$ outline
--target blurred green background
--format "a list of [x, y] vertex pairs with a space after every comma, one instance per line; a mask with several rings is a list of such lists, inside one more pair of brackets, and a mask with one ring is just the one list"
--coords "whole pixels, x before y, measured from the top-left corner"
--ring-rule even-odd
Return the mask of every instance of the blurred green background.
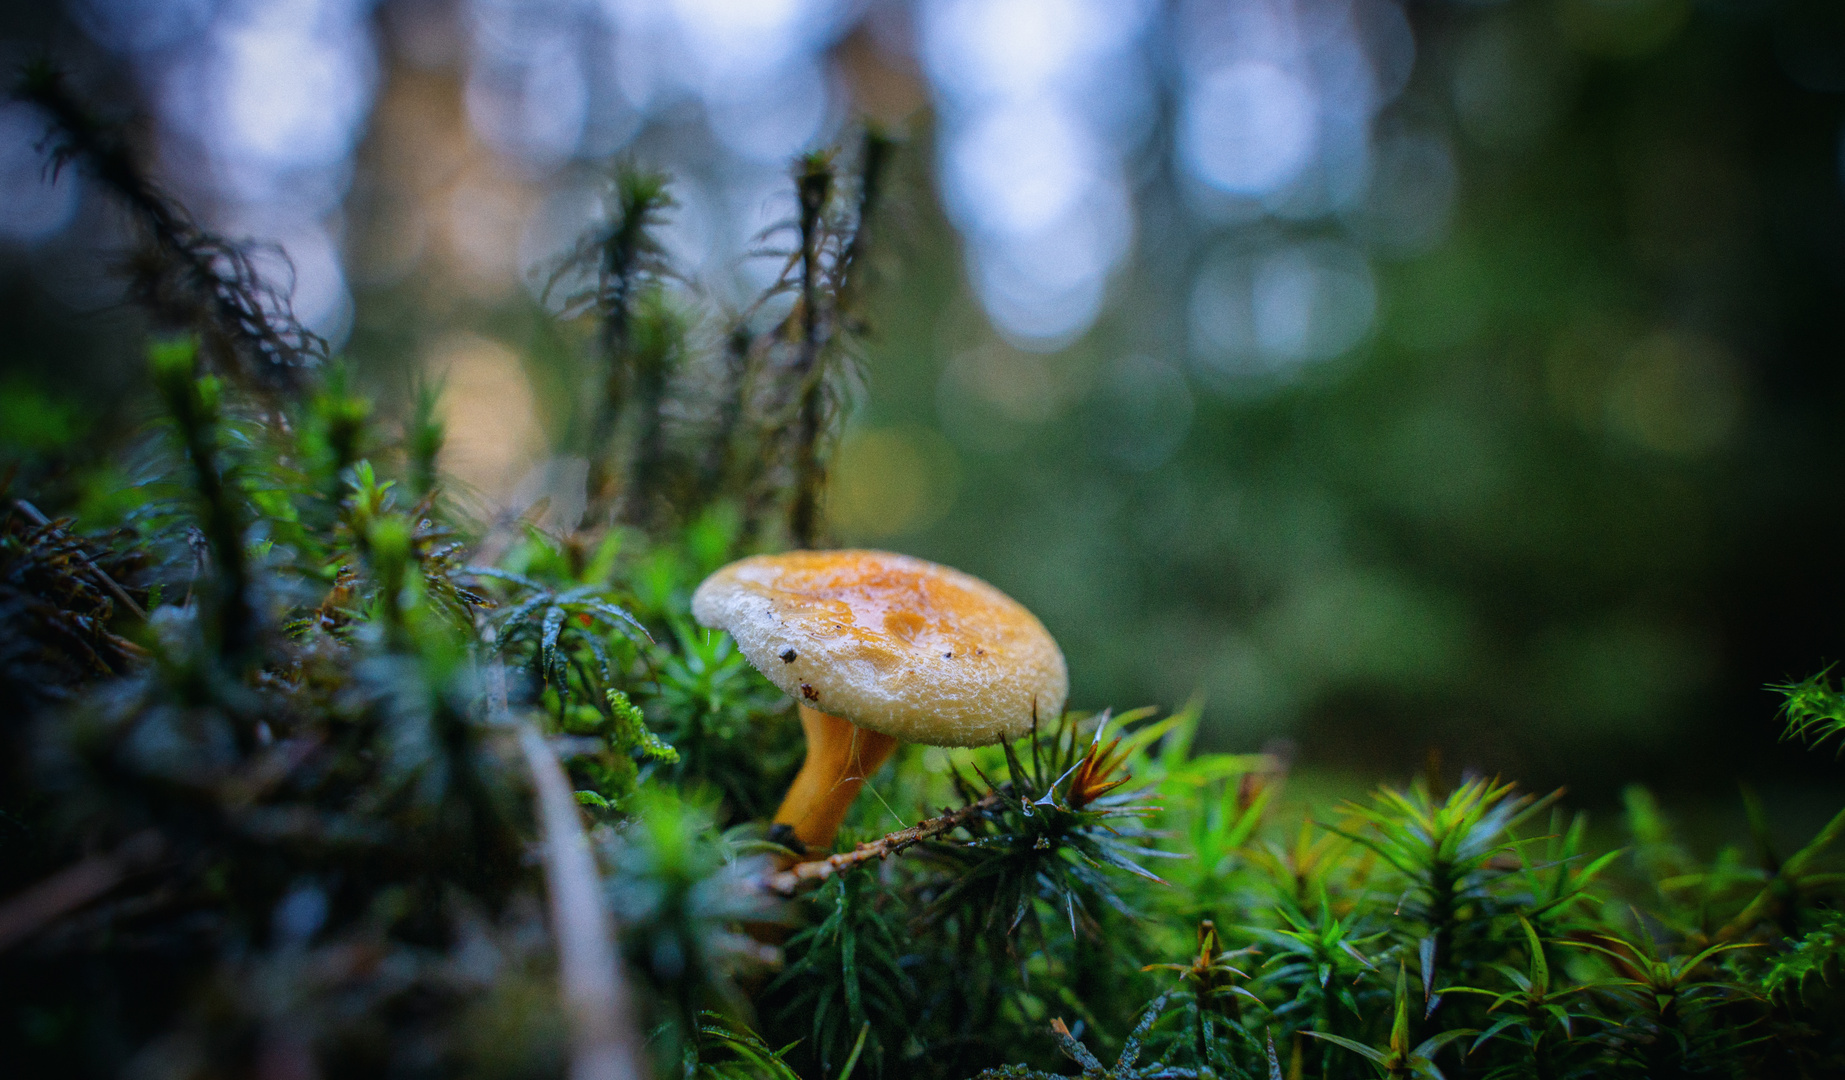
[[[275, 243], [298, 313], [339, 344], [387, 409], [405, 408], [417, 377], [443, 380], [455, 482], [484, 513], [573, 498], [572, 420], [587, 383], [579, 333], [546, 314], [539, 271], [598, 211], [597, 186], [617, 159], [662, 166], [678, 179], [673, 253], [700, 273], [687, 307], [739, 310], [779, 264], [747, 255], [793, 204], [785, 161], [872, 116], [904, 136], [879, 234], [881, 275], [828, 507], [837, 538], [937, 558], [990, 579], [1037, 611], [1066, 649], [1078, 708], [1205, 701], [1207, 742], [1231, 750], [1290, 740], [1301, 763], [1367, 775], [1407, 772], [1436, 747], [1448, 763], [1605, 799], [1630, 779], [1685, 793], [1749, 778], [1798, 785], [1837, 775], [1830, 761], [1777, 745], [1770, 682], [1798, 679], [1841, 656], [1840, 422], [1845, 404], [1845, 7], [1819, 0], [1507, 0], [1501, 3], [943, 3], [240, 0], [12, 5], [0, 19], [0, 61], [54, 55], [208, 224]], [[125, 240], [106, 200], [69, 174], [49, 183], [34, 152], [38, 120], [16, 104], [0, 111], [0, 444], [46, 502], [106, 524], [133, 477], [97, 463], [140, 420], [138, 323], [107, 272]]]

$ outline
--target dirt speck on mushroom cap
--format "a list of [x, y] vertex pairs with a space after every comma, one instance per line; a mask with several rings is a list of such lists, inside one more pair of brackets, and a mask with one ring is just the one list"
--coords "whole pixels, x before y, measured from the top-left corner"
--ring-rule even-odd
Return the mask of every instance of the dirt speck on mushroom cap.
[[981, 745], [1018, 738], [1030, 730], [1034, 711], [1045, 722], [1061, 713], [1067, 694], [1067, 670], [1055, 641], [1030, 611], [981, 579], [925, 560], [887, 552], [849, 550], [792, 553], [743, 559], [712, 574], [695, 592], [692, 611], [701, 624], [731, 632], [745, 656], [781, 689], [815, 707], [899, 739], [937, 745]]

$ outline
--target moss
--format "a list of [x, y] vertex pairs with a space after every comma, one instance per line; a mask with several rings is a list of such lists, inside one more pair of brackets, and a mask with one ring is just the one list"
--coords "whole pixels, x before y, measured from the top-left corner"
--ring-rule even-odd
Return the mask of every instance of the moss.
[[[259, 284], [211, 278], [185, 332], [151, 347], [164, 417], [141, 444], [133, 532], [68, 519], [34, 522], [12, 491], [0, 527], [0, 672], [19, 707], [8, 720], [10, 776], [0, 800], [10, 899], [0, 903], [0, 1051], [15, 1076], [315, 1071], [328, 1075], [557, 1075], [567, 1058], [529, 787], [508, 729], [534, 724], [562, 759], [589, 827], [648, 1047], [658, 1075], [1049, 1076], [1075, 1063], [1089, 1076], [1783, 1076], [1845, 1071], [1845, 1034], [1836, 1005], [1840, 817], [1793, 855], [1691, 857], [1642, 791], [1630, 798], [1631, 851], [1591, 851], [1582, 821], [1504, 782], [1431, 776], [1297, 817], [1277, 811], [1285, 765], [1266, 756], [1194, 753], [1199, 711], [1056, 717], [1020, 744], [943, 757], [901, 756], [847, 826], [868, 839], [954, 806], [942, 827], [849, 859], [819, 891], [783, 896], [763, 821], [799, 761], [788, 704], [719, 636], [694, 629], [686, 604], [705, 573], [778, 537], [813, 533], [846, 345], [863, 324], [854, 277], [884, 144], [854, 172], [841, 155], [802, 163], [798, 255], [777, 287], [801, 298], [776, 326], [698, 308], [654, 309], [668, 272], [648, 234], [671, 205], [656, 180], [619, 177], [617, 231], [585, 240], [597, 284], [565, 313], [602, 326], [581, 363], [613, 389], [597, 407], [647, 415], [589, 426], [603, 468], [589, 520], [560, 534], [458, 513], [436, 474], [441, 427], [425, 394], [400, 433], [334, 370], [297, 349], [283, 369], [251, 367], [299, 336], [281, 314], [247, 326], [236, 302]], [[153, 236], [148, 280], [169, 280], [223, 245], [188, 225], [70, 108], [59, 152], [112, 176]], [[1837, 695], [1822, 678], [1790, 688], [1790, 730], [1833, 734]], [[694, 363], [724, 379], [675, 379]]]

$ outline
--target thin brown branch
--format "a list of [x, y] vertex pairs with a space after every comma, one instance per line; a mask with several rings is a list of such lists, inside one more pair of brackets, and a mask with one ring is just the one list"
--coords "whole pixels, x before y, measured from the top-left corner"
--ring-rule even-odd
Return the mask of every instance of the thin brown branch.
[[860, 844], [851, 851], [833, 855], [825, 859], [800, 863], [788, 869], [767, 876], [764, 880], [766, 889], [784, 896], [792, 896], [806, 883], [818, 884], [873, 859], [881, 860], [904, 850], [924, 840], [945, 834], [999, 807], [1004, 796], [997, 790], [976, 801], [873, 841]]
[[151, 866], [165, 850], [165, 844], [159, 834], [150, 830], [132, 836], [113, 853], [92, 856], [62, 870], [0, 904], [0, 951], [30, 936], [62, 916], [103, 896], [129, 877]]
[[641, 1080], [647, 1075], [615, 941], [615, 928], [601, 900], [601, 883], [567, 775], [545, 739], [529, 721], [514, 720], [508, 710], [504, 667], [496, 660], [486, 667], [489, 707], [495, 723], [516, 725], [519, 744], [534, 784], [543, 845], [543, 863], [558, 958], [560, 988], [571, 1030], [570, 1080]]
[[[109, 591], [138, 618], [145, 621], [148, 614], [114, 579], [99, 567], [82, 548], [78, 546], [76, 554], [97, 581]], [[52, 523], [34, 504], [22, 498], [15, 498], [14, 504], [28, 519], [41, 528], [51, 527]], [[145, 654], [136, 646], [130, 646], [134, 652]]]

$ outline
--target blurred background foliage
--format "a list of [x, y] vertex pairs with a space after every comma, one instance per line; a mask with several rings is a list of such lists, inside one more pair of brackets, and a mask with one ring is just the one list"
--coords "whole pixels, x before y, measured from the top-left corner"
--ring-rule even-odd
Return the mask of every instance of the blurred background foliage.
[[[1744, 776], [1820, 779], [1826, 761], [1779, 748], [1766, 684], [1801, 677], [1841, 654], [1838, 492], [1845, 339], [1845, 9], [1819, 0], [1507, 0], [1501, 3], [1289, 2], [698, 0], [69, 0], [8, 5], [0, 17], [0, 62], [54, 53], [83, 92], [125, 120], [160, 178], [213, 229], [263, 240], [301, 318], [350, 359], [355, 380], [403, 416], [434, 392], [449, 440], [441, 464], [472, 509], [567, 529], [584, 510], [587, 463], [570, 455], [591, 420], [577, 322], [552, 321], [564, 291], [544, 287], [577, 234], [600, 216], [611, 161], [632, 160], [672, 175], [667, 252], [699, 279], [667, 282], [665, 318], [741, 307], [782, 270], [782, 257], [749, 255], [796, 208], [785, 162], [869, 116], [901, 137], [852, 421], [837, 449], [828, 514], [835, 540], [907, 550], [981, 574], [1037, 611], [1067, 650], [1076, 707], [1204, 700], [1201, 746], [1244, 751], [1286, 737], [1308, 767], [1402, 774], [1439, 746], [1451, 764], [1571, 785], [1592, 805], [1633, 779], [1679, 795]], [[37, 149], [43, 119], [16, 103], [0, 110], [0, 445], [50, 505], [104, 528], [133, 501], [133, 479], [96, 456], [139, 423], [141, 325], [112, 273], [126, 229], [104, 194], [69, 170], [48, 181]]]

